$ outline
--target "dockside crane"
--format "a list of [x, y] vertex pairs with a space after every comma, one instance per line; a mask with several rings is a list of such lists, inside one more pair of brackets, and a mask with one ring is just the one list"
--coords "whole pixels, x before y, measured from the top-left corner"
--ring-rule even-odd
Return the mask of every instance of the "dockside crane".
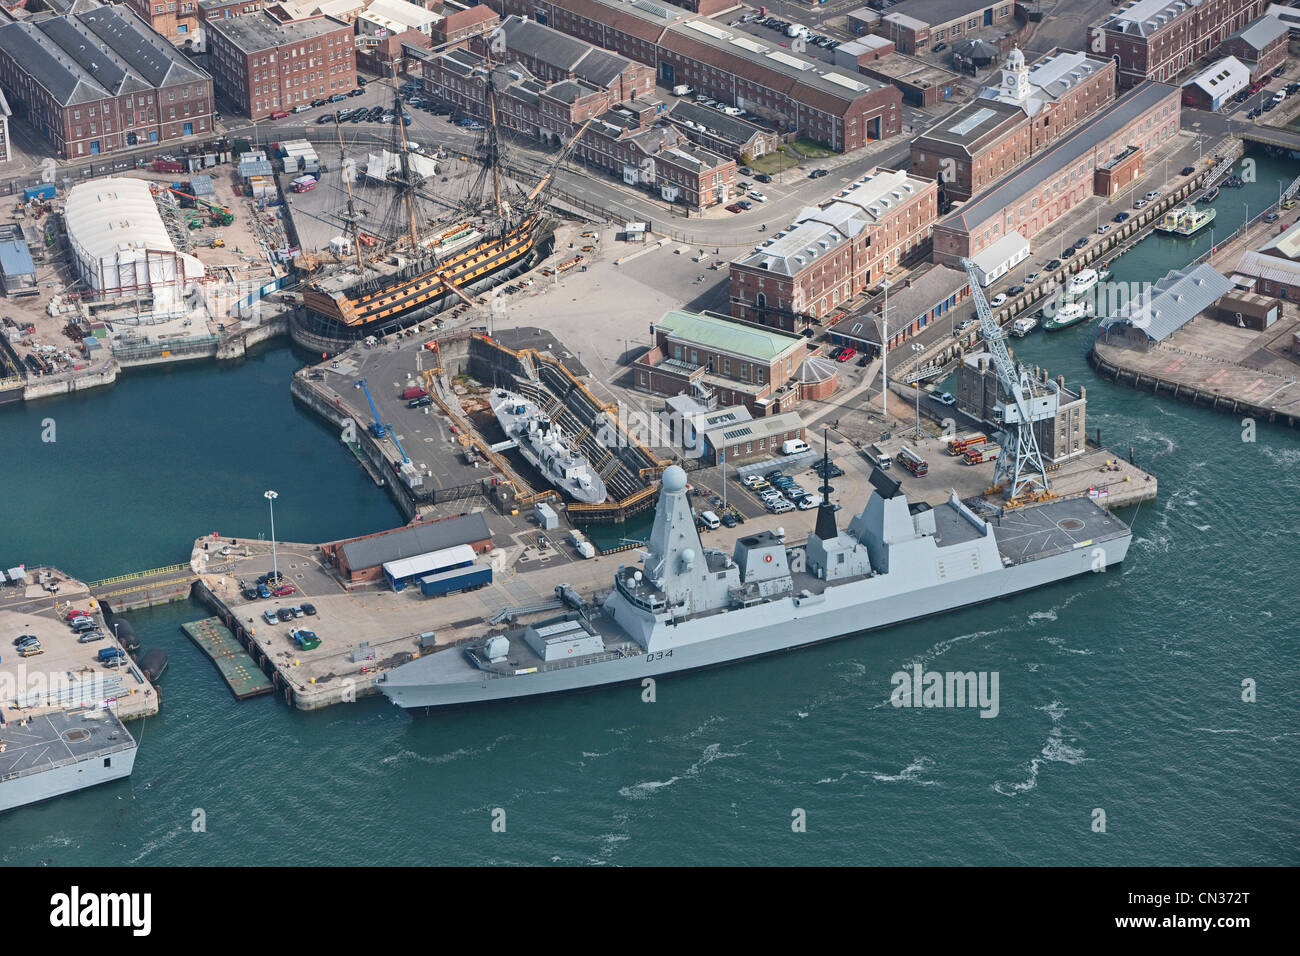
[[382, 438], [387, 434], [387, 430], [381, 419], [374, 402], [369, 392], [366, 379], [363, 378], [358, 381], [357, 386], [363, 390], [372, 411], [373, 421], [367, 428], [375, 438]]
[[1058, 387], [1054, 383], [1039, 382], [1028, 369], [1013, 362], [1006, 347], [1004, 333], [996, 321], [983, 293], [978, 274], [972, 260], [963, 257], [962, 261], [976, 306], [981, 335], [988, 347], [1002, 391], [1011, 401], [999, 400], [994, 409], [994, 419], [1001, 427], [1001, 449], [995, 468], [994, 487], [1006, 487], [1009, 505], [1017, 505], [1052, 497], [1043, 459], [1034, 430], [1034, 423], [1056, 418], [1059, 403]]

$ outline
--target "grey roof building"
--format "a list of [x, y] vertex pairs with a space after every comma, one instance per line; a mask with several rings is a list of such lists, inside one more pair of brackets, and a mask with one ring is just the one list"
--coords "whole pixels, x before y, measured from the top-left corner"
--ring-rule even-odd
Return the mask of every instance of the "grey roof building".
[[491, 540], [491, 532], [482, 512], [415, 524], [401, 529], [323, 546], [327, 551], [336, 557], [341, 570], [354, 576], [370, 571], [377, 571], [385, 563], [465, 544], [473, 544]]
[[1182, 270], [1172, 270], [1150, 288], [1144, 290], [1101, 323], [1101, 333], [1108, 343], [1123, 336], [1131, 342], [1141, 341], [1145, 346], [1163, 341], [1234, 288], [1233, 282], [1205, 262]]
[[159, 142], [212, 130], [212, 78], [193, 64], [126, 6], [78, 6], [66, 15], [39, 15], [0, 26], [0, 80], [25, 118], [66, 157], [105, 153], [141, 142]]

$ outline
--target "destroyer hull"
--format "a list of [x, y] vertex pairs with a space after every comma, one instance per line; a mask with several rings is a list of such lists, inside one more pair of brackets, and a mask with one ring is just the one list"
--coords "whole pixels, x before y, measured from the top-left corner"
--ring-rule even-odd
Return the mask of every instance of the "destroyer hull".
[[539, 696], [635, 681], [735, 662], [850, 636], [969, 607], [1097, 571], [1097, 548], [1102, 548], [1105, 567], [1123, 562], [1133, 536], [1128, 532], [1092, 547], [1083, 547], [923, 589], [909, 590], [885, 576], [828, 587], [822, 596], [786, 599], [685, 621], [672, 628], [671, 648], [644, 654], [629, 640], [635, 651], [626, 657], [507, 677], [472, 671], [468, 679], [435, 682], [421, 676], [421, 671], [441, 670], [436, 659], [441, 654], [460, 654], [456, 648], [440, 651], [397, 668], [376, 686], [396, 705], [411, 711]]

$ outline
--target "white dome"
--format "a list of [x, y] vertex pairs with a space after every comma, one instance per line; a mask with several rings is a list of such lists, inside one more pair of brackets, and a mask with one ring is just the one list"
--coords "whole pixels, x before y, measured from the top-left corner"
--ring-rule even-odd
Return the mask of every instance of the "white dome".
[[679, 466], [675, 465], [671, 465], [664, 471], [662, 481], [664, 490], [668, 492], [680, 492], [684, 490], [687, 483], [687, 479], [685, 471]]

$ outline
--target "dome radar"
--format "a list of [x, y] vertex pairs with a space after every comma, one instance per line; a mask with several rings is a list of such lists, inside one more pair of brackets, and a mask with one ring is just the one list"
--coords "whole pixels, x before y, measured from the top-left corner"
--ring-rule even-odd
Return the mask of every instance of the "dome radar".
[[687, 482], [686, 472], [679, 466], [675, 465], [671, 465], [664, 471], [662, 479], [663, 490], [667, 492], [679, 493], [685, 489]]

